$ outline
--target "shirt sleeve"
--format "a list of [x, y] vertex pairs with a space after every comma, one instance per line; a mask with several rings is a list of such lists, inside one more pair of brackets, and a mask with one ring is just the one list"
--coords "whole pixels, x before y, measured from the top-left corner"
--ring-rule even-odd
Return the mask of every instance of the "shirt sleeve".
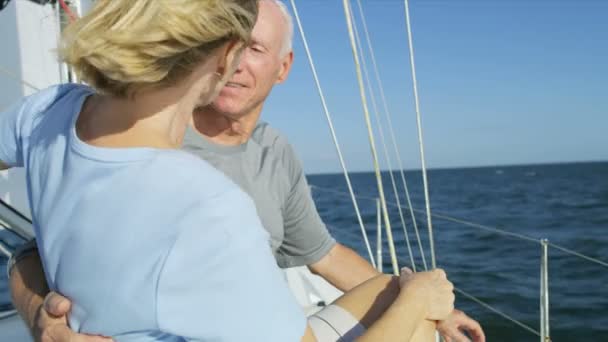
[[86, 89], [86, 86], [71, 84], [53, 86], [37, 92], [22, 99], [8, 109], [0, 113], [0, 161], [11, 167], [23, 167], [27, 152], [30, 135], [35, 127], [36, 118], [46, 111], [50, 106], [71, 90], [78, 88]]
[[0, 113], [0, 161], [11, 167], [23, 167], [23, 142], [22, 121], [25, 110], [27, 106], [27, 98], [25, 98], [13, 105], [8, 109]]
[[242, 191], [234, 191], [214, 199], [212, 204], [206, 203], [195, 217], [180, 222], [181, 230], [168, 255], [158, 281], [157, 294], [157, 321], [162, 331], [194, 340], [233, 341], [299, 341], [304, 334], [306, 323], [305, 317], [288, 287], [271, 253], [268, 237], [257, 216], [253, 202]]
[[283, 164], [285, 165], [291, 181], [292, 187], [286, 200], [284, 208], [284, 225], [285, 233], [283, 243], [277, 252], [277, 261], [280, 267], [286, 268], [313, 264], [326, 256], [336, 243], [335, 239], [331, 236], [316, 209], [307, 181], [300, 163], [290, 145], [285, 143], [283, 158]]

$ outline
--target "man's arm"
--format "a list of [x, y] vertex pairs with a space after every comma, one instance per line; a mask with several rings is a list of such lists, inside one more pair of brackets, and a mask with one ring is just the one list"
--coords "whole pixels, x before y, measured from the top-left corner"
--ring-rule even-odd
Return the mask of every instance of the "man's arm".
[[49, 291], [44, 275], [39, 255], [38, 256], [37, 250], [19, 258], [9, 272], [10, 278], [10, 285], [12, 301], [14, 306], [34, 336], [36, 335], [36, 326], [35, 322], [40, 308], [43, 305], [45, 297]]
[[370, 279], [380, 274], [364, 259], [351, 249], [336, 242], [330, 234], [326, 226], [323, 222], [317, 210], [301, 165], [293, 149], [285, 139], [281, 137], [276, 144], [282, 144], [282, 160], [291, 182], [291, 188], [283, 207], [284, 240], [278, 252], [277, 261], [282, 268], [306, 265], [315, 274], [320, 276], [339, 289], [345, 292]]
[[311, 272], [320, 276], [342, 291], [346, 292], [366, 281], [380, 274], [372, 265], [351, 249], [341, 244], [337, 243], [322, 259], [308, 266]]
[[5, 170], [9, 168], [9, 166], [5, 164], [1, 161], [0, 162], [0, 171]]
[[102, 337], [77, 334], [70, 329], [67, 323], [67, 315], [71, 308], [71, 302], [67, 299], [54, 292], [49, 292], [38, 251], [34, 249], [15, 257], [14, 264], [9, 271], [11, 295], [13, 304], [29, 329], [35, 341], [78, 342], [107, 342], [112, 340]]

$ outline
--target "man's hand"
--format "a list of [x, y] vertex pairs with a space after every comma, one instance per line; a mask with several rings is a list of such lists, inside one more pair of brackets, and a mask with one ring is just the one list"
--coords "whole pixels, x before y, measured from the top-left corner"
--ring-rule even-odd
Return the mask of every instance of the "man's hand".
[[113, 340], [105, 337], [79, 334], [75, 333], [68, 327], [67, 316], [71, 308], [71, 302], [66, 298], [54, 292], [50, 292], [45, 298], [44, 304], [38, 310], [35, 320], [33, 330], [34, 337], [36, 341], [45, 342], [109, 342]]
[[441, 269], [435, 269], [431, 271], [413, 273], [411, 269], [407, 268], [402, 268], [399, 281], [402, 293], [412, 293], [417, 297], [424, 301], [426, 310], [425, 313], [425, 318], [429, 320], [441, 320], [449, 318], [454, 309], [454, 303], [455, 297], [453, 291], [453, 284], [448, 280], [445, 272]]
[[[462, 311], [455, 309], [445, 320], [438, 322], [437, 329], [446, 342], [468, 342], [472, 340], [474, 342], [485, 342], [485, 335], [479, 323], [469, 317]], [[466, 332], [471, 338], [470, 340], [463, 332]]]

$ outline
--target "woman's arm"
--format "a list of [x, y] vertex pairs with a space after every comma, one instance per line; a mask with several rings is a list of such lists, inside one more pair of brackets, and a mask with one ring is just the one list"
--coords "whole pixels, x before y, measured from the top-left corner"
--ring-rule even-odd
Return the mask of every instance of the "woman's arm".
[[[444, 271], [438, 270], [428, 272], [423, 272], [415, 274], [403, 274], [400, 278], [383, 275], [374, 278], [360, 285], [339, 298], [334, 304], [347, 311], [368, 330], [357, 341], [431, 341], [435, 333], [436, 324], [435, 320], [443, 319], [452, 311], [454, 302], [453, 285], [446, 279]], [[307, 342], [316, 341], [309, 327], [302, 341]]]
[[397, 296], [395, 300], [381, 316], [377, 321], [373, 323], [361, 337], [356, 340], [360, 342], [375, 341], [422, 341], [427, 342], [432, 341], [435, 333], [435, 321], [425, 320], [428, 313], [428, 309], [423, 300], [412, 291], [409, 291]]

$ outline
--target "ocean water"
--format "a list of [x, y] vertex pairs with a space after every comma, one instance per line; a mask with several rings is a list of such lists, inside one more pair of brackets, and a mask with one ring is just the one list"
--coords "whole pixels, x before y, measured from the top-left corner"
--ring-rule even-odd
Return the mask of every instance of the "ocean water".
[[[431, 170], [429, 174], [431, 207], [434, 212], [536, 238], [546, 238], [551, 242], [601, 260], [608, 261], [608, 162], [571, 164]], [[434, 217], [433, 226], [437, 266], [445, 269], [455, 286], [491, 305], [502, 312], [539, 331], [541, 243], [517, 239]], [[608, 268], [566, 254], [554, 248], [549, 248], [550, 329], [552, 341], [608, 341]], [[338, 240], [355, 249], [362, 255], [368, 255], [351, 202], [343, 175], [316, 175], [309, 178], [316, 204], [322, 217]], [[457, 306], [479, 321], [485, 329], [489, 341], [538, 341], [539, 337], [458, 294]], [[378, 193], [374, 173], [352, 174], [353, 185], [374, 252], [376, 244], [377, 219], [375, 198]], [[390, 216], [400, 266], [411, 266], [397, 207], [390, 204]], [[425, 209], [421, 172], [405, 172], [414, 208]], [[409, 210], [403, 210], [417, 269], [424, 269]], [[430, 266], [430, 257], [427, 228], [424, 211], [416, 215], [424, 252]], [[388, 173], [382, 173], [388, 203], [396, 203]], [[392, 271], [386, 243], [383, 261], [384, 272]], [[395, 174], [402, 205], [406, 204], [403, 194], [400, 175]]]
[[[551, 242], [608, 262], [608, 163], [579, 163], [570, 164], [431, 170], [429, 174], [431, 204], [433, 212], [525, 235], [536, 239], [547, 238]], [[535, 330], [540, 331], [539, 319], [540, 267], [541, 247], [539, 243], [506, 236], [435, 217], [433, 221], [437, 266], [444, 268], [456, 286]], [[608, 269], [550, 247], [549, 254], [550, 324], [552, 341], [608, 341]], [[312, 175], [308, 177], [318, 210], [334, 236], [341, 242], [355, 249], [363, 256], [367, 254], [343, 175]], [[457, 306], [481, 322], [490, 341], [539, 341], [537, 336], [464, 297], [457, 294]], [[351, 176], [371, 245], [376, 247], [376, 181], [373, 173], [356, 173]], [[400, 266], [411, 266], [404, 235], [388, 173], [384, 172], [383, 178]], [[424, 209], [422, 177], [420, 172], [405, 172], [414, 208]], [[403, 210], [417, 269], [424, 269], [409, 211]], [[425, 214], [419, 211], [416, 215], [426, 262], [431, 264]], [[6, 260], [0, 260], [0, 306], [8, 306], [9, 298], [4, 267]], [[390, 273], [391, 265], [386, 244], [384, 245], [383, 269]], [[400, 174], [395, 174], [401, 202], [405, 205]]]

